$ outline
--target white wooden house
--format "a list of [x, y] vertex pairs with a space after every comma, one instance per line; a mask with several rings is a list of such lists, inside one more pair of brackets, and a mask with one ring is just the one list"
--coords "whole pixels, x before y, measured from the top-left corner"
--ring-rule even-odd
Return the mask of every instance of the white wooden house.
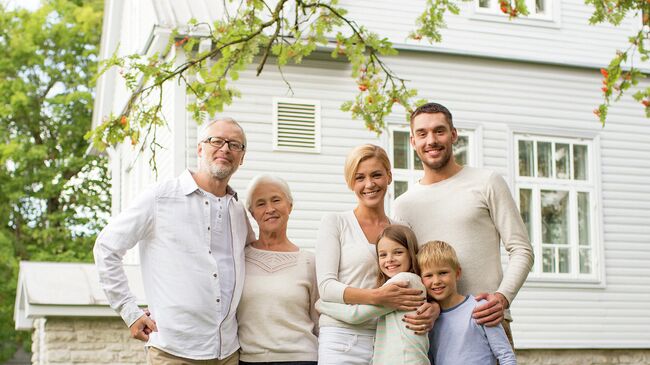
[[[503, 175], [518, 201], [535, 249], [535, 266], [512, 306], [514, 335], [517, 350], [531, 358], [565, 356], [564, 363], [579, 363], [574, 359], [599, 356], [599, 363], [650, 363], [650, 133], [650, 121], [645, 118], [641, 104], [625, 97], [611, 109], [607, 125], [603, 128], [591, 111], [601, 102], [599, 67], [605, 67], [617, 48], [627, 47], [627, 38], [641, 27], [640, 19], [628, 18], [619, 26], [588, 24], [592, 9], [579, 0], [530, 0], [530, 17], [511, 20], [499, 12], [497, 0], [478, 0], [461, 3], [461, 14], [448, 16], [442, 43], [430, 45], [406, 39], [425, 0], [384, 1], [342, 0], [352, 19], [389, 38], [401, 54], [387, 60], [393, 70], [419, 90], [419, 97], [442, 103], [451, 110], [461, 137], [456, 155], [470, 165], [490, 168]], [[322, 53], [306, 59], [301, 65], [282, 69], [294, 92], [290, 96], [280, 73], [269, 64], [259, 78], [251, 70], [242, 74], [236, 85], [244, 95], [222, 113], [239, 121], [247, 132], [248, 144], [244, 163], [231, 182], [244, 197], [248, 180], [260, 173], [279, 174], [289, 182], [296, 198], [288, 232], [295, 243], [313, 248], [320, 219], [325, 212], [346, 210], [354, 206], [354, 197], [345, 185], [342, 174], [344, 157], [353, 146], [374, 142], [389, 151], [395, 170], [389, 204], [422, 174], [408, 142], [408, 126], [401, 111], [389, 117], [388, 130], [379, 137], [338, 109], [343, 101], [353, 99], [356, 90], [348, 64]], [[221, 16], [222, 1], [196, 0], [106, 0], [101, 55], [104, 59], [117, 50], [119, 54], [152, 54], [165, 48], [173, 28], [183, 29], [189, 19], [210, 22]], [[196, 124], [185, 109], [189, 98], [183, 87], [171, 83], [165, 91], [165, 116], [171, 124], [159, 134], [165, 149], [158, 153], [158, 179], [170, 178], [196, 165]], [[113, 213], [118, 214], [143, 188], [155, 181], [146, 154], [140, 157], [128, 143], [110, 152], [112, 178]], [[94, 124], [110, 113], [120, 113], [129, 95], [116, 69], [105, 74], [98, 82]], [[286, 125], [296, 119], [308, 135], [297, 135]], [[183, 60], [182, 50], [174, 49], [168, 56]]]

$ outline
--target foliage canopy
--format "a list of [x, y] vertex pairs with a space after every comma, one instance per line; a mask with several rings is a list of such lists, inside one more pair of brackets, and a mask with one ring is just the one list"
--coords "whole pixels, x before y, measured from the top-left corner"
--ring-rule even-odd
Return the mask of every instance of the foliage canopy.
[[[162, 114], [162, 86], [170, 81], [181, 82], [196, 99], [187, 107], [198, 122], [205, 113], [212, 115], [231, 103], [240, 93], [233, 85], [242, 71], [256, 65], [258, 75], [262, 72], [269, 58], [276, 57], [278, 69], [289, 63], [299, 63], [319, 47], [332, 47], [332, 58], [344, 57], [351, 64], [351, 75], [359, 89], [355, 98], [342, 104], [341, 109], [350, 112], [353, 119], [362, 119], [369, 130], [379, 133], [384, 129], [384, 118], [391, 113], [395, 104], [401, 104], [408, 112], [423, 101], [415, 99], [417, 91], [390, 69], [383, 60], [386, 56], [398, 54], [390, 41], [346, 16], [346, 9], [335, 0], [283, 0], [273, 1], [257, 0], [235, 1], [224, 1], [224, 16], [212, 24], [192, 22], [184, 29], [176, 29], [166, 50], [149, 57], [134, 55], [109, 58], [103, 70], [118, 66], [132, 94], [122, 114], [108, 116], [100, 127], [91, 134], [96, 146], [101, 149], [120, 143], [129, 137], [133, 145], [146, 141], [156, 127], [165, 124]], [[646, 24], [630, 40], [631, 47], [626, 51], [618, 51], [606, 72], [603, 103], [594, 112], [604, 125], [613, 94], [618, 98], [626, 90], [646, 76], [633, 66], [624, 64], [637, 51], [645, 61], [648, 56], [644, 44], [650, 29]], [[410, 35], [412, 39], [436, 42], [441, 40], [440, 30], [444, 25], [445, 13], [459, 13], [459, 2], [468, 0], [426, 0], [424, 12], [418, 17]], [[627, 14], [637, 16], [649, 6], [646, 0], [585, 0], [595, 8], [590, 23], [609, 22], [618, 25]], [[500, 10], [511, 18], [529, 14], [524, 0], [500, 0]], [[188, 59], [179, 65], [172, 57], [167, 57], [172, 47], [182, 48]], [[649, 90], [643, 90], [633, 96], [644, 104], [646, 113], [650, 113]], [[149, 145], [155, 150], [155, 141]]]
[[97, 68], [97, 58], [103, 9], [101, 1], [51, 0], [32, 12], [23, 9], [9, 10], [0, 5], [0, 47], [3, 51], [0, 64], [0, 147], [0, 362], [15, 352], [17, 336], [13, 329], [13, 310], [19, 260], [58, 261], [90, 261], [92, 257], [92, 246], [97, 229], [104, 225], [109, 207], [107, 192], [109, 187], [105, 157], [86, 155], [89, 145], [84, 136], [90, 130], [93, 101], [93, 81]]

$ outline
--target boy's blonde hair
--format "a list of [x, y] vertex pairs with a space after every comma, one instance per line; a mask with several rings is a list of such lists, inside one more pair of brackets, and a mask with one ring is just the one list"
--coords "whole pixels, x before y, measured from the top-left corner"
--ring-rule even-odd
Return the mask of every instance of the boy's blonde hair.
[[443, 241], [437, 240], [433, 241], [429, 241], [419, 248], [417, 255], [418, 264], [421, 270], [433, 266], [439, 266], [445, 264], [447, 264], [451, 266], [453, 270], [457, 270], [460, 268], [460, 264], [454, 248], [449, 244]]

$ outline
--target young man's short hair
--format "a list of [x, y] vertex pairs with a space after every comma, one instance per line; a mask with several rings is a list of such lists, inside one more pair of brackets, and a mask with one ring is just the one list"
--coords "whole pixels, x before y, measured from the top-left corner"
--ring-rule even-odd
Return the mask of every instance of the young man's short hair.
[[421, 114], [429, 114], [442, 113], [445, 117], [445, 118], [448, 123], [450, 128], [452, 129], [454, 128], [453, 124], [453, 120], [451, 112], [444, 106], [440, 104], [431, 102], [422, 105], [417, 108], [411, 113], [410, 118], [410, 125], [412, 129], [413, 123], [414, 118]]
[[460, 266], [459, 260], [453, 247], [444, 241], [434, 240], [436, 241], [429, 241], [419, 248], [417, 256], [418, 263], [421, 270], [433, 266], [439, 266], [445, 264], [450, 265], [454, 270], [458, 270]]

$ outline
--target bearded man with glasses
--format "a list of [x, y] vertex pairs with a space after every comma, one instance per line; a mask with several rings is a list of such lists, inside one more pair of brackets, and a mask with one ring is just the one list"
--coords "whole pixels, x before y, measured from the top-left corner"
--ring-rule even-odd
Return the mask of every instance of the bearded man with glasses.
[[[98, 236], [94, 249], [95, 260], [101, 283], [111, 306], [118, 312], [130, 329], [132, 337], [146, 342], [148, 364], [204, 364], [229, 365], [238, 363], [238, 347], [236, 311], [241, 295], [244, 279], [244, 246], [255, 239], [243, 205], [238, 200], [237, 194], [227, 183], [243, 162], [246, 145], [245, 132], [235, 120], [228, 118], [209, 122], [203, 127], [198, 140], [199, 169], [194, 172], [186, 170], [178, 177], [149, 188], [125, 210], [111, 220]], [[129, 286], [122, 264], [124, 253], [138, 243], [144, 287], [150, 314], [139, 308]]]

